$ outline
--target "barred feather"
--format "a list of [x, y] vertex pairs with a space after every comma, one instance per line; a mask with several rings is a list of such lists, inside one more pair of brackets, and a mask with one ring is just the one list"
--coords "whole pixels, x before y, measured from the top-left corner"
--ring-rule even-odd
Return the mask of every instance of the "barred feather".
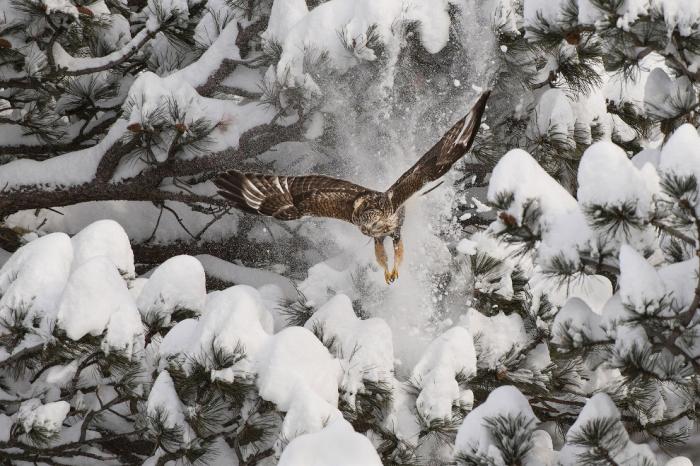
[[309, 215], [337, 218], [348, 221], [352, 221], [353, 202], [360, 194], [373, 192], [362, 187], [346, 181], [319, 175], [292, 177], [243, 173], [233, 170], [220, 175], [213, 181], [219, 189], [219, 194], [230, 201], [237, 208], [249, 213], [271, 216], [283, 220], [293, 220]]

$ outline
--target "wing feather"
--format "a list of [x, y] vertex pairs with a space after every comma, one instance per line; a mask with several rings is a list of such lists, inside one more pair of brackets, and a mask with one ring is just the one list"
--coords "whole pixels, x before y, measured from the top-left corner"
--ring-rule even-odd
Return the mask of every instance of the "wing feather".
[[441, 177], [451, 168], [453, 164], [467, 153], [471, 147], [478, 131], [490, 92], [486, 91], [481, 95], [468, 114], [461, 119], [427, 152], [388, 189], [387, 193], [392, 200], [392, 205], [395, 210], [413, 195], [428, 183]]
[[350, 182], [326, 176], [316, 175], [294, 177], [243, 173], [232, 170], [218, 176], [214, 182], [219, 189], [218, 193], [231, 202], [236, 208], [249, 213], [270, 216], [283, 220], [292, 220], [307, 216], [330, 217], [352, 222], [353, 203], [359, 195], [374, 192], [363, 187]]

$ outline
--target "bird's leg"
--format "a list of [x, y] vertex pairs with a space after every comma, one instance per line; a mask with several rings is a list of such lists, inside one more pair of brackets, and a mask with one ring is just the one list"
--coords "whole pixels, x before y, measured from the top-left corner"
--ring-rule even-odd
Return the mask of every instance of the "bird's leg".
[[394, 249], [394, 263], [390, 278], [392, 282], [398, 279], [399, 274], [398, 271], [403, 259], [403, 255], [404, 249], [401, 237], [401, 231], [405, 215], [405, 208], [402, 206], [397, 213], [398, 217], [398, 226], [391, 235]]
[[389, 284], [394, 280], [391, 278], [391, 274], [388, 269], [387, 256], [385, 248], [383, 242], [384, 238], [378, 238], [374, 237], [375, 247], [375, 253], [376, 259], [379, 264], [383, 269], [386, 283]]
[[391, 282], [395, 281], [399, 275], [398, 270], [400, 266], [403, 259], [403, 254], [404, 250], [403, 243], [400, 237], [392, 237], [393, 244], [394, 250], [394, 260], [393, 269], [391, 273]]

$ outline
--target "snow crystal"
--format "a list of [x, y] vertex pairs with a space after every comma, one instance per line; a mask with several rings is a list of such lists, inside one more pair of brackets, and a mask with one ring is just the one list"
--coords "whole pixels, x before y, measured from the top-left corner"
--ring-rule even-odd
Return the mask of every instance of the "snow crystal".
[[0, 185], [5, 186], [9, 189], [27, 185], [44, 185], [48, 187], [67, 186], [77, 185], [91, 181], [94, 177], [98, 165], [106, 150], [114, 144], [123, 134], [126, 128], [126, 122], [121, 119], [112, 125], [107, 133], [98, 144], [88, 148], [54, 157], [42, 161], [38, 161], [25, 158], [14, 160], [2, 166], [0, 173]]
[[138, 308], [143, 316], [159, 316], [163, 321], [164, 325], [168, 324], [172, 313], [179, 310], [185, 310], [200, 314], [204, 308], [206, 299], [206, 280], [204, 270], [200, 262], [192, 256], [180, 255], [168, 259], [155, 269], [139, 295], [137, 302]]
[[287, 441], [303, 434], [318, 432], [328, 423], [343, 417], [338, 409], [320, 396], [315, 392], [305, 387], [298, 387], [292, 397], [283, 421], [279, 438]]
[[73, 255], [73, 247], [69, 237], [62, 233], [53, 233], [35, 240], [19, 248], [0, 269], [0, 318], [12, 322], [12, 312], [27, 312], [23, 319], [28, 323], [37, 317], [40, 321], [40, 328], [44, 331], [49, 332], [56, 314], [57, 303], [69, 276]]
[[600, 314], [603, 307], [613, 293], [613, 289], [612, 284], [608, 278], [600, 275], [582, 275], [574, 280], [570, 280], [567, 284], [563, 284], [558, 280], [537, 274], [529, 281], [535, 295], [541, 292], [546, 294], [550, 303], [558, 307], [563, 306], [569, 298], [577, 297], [586, 303], [594, 312]]
[[71, 274], [59, 303], [57, 316], [58, 326], [64, 330], [69, 338], [77, 340], [88, 334], [100, 336], [114, 318], [114, 324], [110, 325], [108, 340], [119, 348], [123, 349], [130, 345], [134, 337], [142, 334], [142, 323], [134, 301], [114, 264], [103, 255], [88, 260]]
[[463, 382], [474, 376], [477, 370], [476, 361], [476, 354], [471, 333], [463, 327], [454, 327], [436, 338], [428, 347], [423, 356], [413, 370], [411, 379], [421, 390], [416, 401], [417, 408], [422, 417], [427, 420], [440, 419], [451, 419], [453, 406], [462, 396], [458, 380]]
[[325, 466], [331, 464], [335, 466], [381, 466], [382, 462], [369, 439], [363, 435], [356, 433], [348, 422], [340, 417], [328, 423], [326, 427], [316, 433], [301, 435], [288, 444], [280, 458], [278, 466]]
[[68, 402], [64, 401], [59, 401], [43, 404], [38, 398], [33, 398], [22, 403], [17, 413], [17, 421], [22, 424], [25, 432], [29, 432], [34, 429], [41, 429], [53, 432], [59, 431], [65, 418], [70, 410], [70, 406]]
[[519, 390], [512, 386], [501, 386], [491, 392], [485, 402], [480, 405], [468, 414], [463, 421], [458, 431], [455, 444], [455, 452], [472, 452], [481, 454], [485, 457], [489, 458], [496, 464], [504, 464], [499, 450], [493, 447], [494, 439], [485, 424], [486, 419], [501, 416], [512, 416], [523, 415], [525, 419], [534, 423], [538, 422], [527, 400]]
[[120, 224], [112, 220], [100, 220], [90, 224], [84, 228], [72, 238], [74, 257], [72, 269], [76, 269], [95, 256], [106, 256], [116, 265], [121, 275], [127, 278], [134, 278], [135, 274], [133, 254], [128, 236]]
[[490, 317], [485, 316], [475, 309], [470, 308], [460, 320], [460, 324], [467, 328], [472, 335], [479, 340], [479, 347], [484, 349], [478, 353], [478, 361], [480, 366], [496, 368], [501, 357], [513, 349], [522, 348], [528, 343], [528, 339], [521, 316], [516, 314], [506, 315], [502, 312]]
[[459, 253], [466, 255], [472, 255], [476, 254], [477, 250], [477, 242], [464, 238], [458, 243], [456, 248]]
[[532, 444], [531, 448], [525, 456], [523, 460], [523, 465], [544, 466], [554, 466], [557, 464], [558, 454], [554, 449], [552, 439], [549, 433], [543, 430], [535, 430], [532, 434], [531, 438]]

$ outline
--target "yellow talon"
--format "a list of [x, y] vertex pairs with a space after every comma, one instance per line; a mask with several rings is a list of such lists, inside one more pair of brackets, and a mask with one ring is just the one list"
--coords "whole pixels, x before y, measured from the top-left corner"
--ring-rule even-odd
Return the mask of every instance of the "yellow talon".
[[387, 284], [391, 284], [392, 283], [394, 279], [393, 277], [393, 273], [388, 271], [389, 270], [385, 270], [384, 273], [385, 280]]
[[399, 276], [398, 269], [396, 268], [394, 268], [391, 273], [391, 280], [392, 282], [397, 280]]

